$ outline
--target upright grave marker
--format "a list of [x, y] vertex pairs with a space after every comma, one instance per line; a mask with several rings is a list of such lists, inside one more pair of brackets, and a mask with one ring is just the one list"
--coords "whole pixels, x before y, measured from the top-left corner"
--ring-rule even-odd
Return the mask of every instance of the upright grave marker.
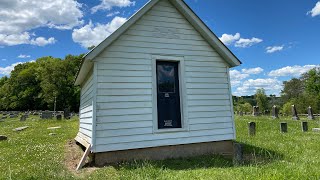
[[288, 132], [287, 127], [287, 123], [285, 122], [281, 122], [280, 125], [280, 129], [281, 133], [287, 133]]
[[256, 133], [256, 123], [254, 122], [249, 122], [248, 125], [249, 136], [254, 136]]
[[278, 119], [279, 117], [279, 110], [275, 104], [272, 108], [272, 118], [274, 119]]
[[259, 107], [257, 106], [253, 106], [253, 116], [259, 116]]
[[297, 109], [296, 111], [296, 106], [294, 105], [292, 105], [292, 119], [295, 120], [300, 120], [300, 118], [298, 116]]
[[308, 130], [308, 122], [301, 122], [302, 131], [305, 132], [309, 131]]
[[313, 114], [313, 111], [311, 106], [309, 106], [308, 109], [308, 119], [312, 120], [316, 119], [315, 118]]

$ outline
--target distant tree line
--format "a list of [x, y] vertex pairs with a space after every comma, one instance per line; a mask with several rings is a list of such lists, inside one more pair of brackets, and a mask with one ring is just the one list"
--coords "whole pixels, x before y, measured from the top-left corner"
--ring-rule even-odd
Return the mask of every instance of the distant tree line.
[[233, 96], [234, 108], [235, 111], [251, 112], [253, 106], [259, 106], [260, 112], [271, 111], [273, 105], [280, 107], [280, 112], [287, 114], [291, 114], [291, 106], [295, 104], [299, 113], [307, 113], [307, 109], [310, 105], [312, 107], [315, 113], [320, 113], [320, 68], [314, 68], [308, 72], [303, 74], [298, 78], [292, 78], [291, 80], [283, 82], [283, 89], [279, 98], [274, 95], [267, 96], [264, 89], [258, 89], [255, 95], [249, 96], [245, 96], [239, 97]]
[[83, 55], [75, 56], [71, 55], [67, 55], [64, 59], [56, 58], [50, 56], [37, 59], [35, 62], [29, 62], [17, 65], [11, 73], [9, 77], [5, 76], [0, 79], [0, 110], [53, 110], [54, 103], [56, 99], [56, 110], [62, 110], [67, 108], [73, 111], [77, 112], [79, 108], [80, 89], [74, 85], [75, 76], [78, 70]]

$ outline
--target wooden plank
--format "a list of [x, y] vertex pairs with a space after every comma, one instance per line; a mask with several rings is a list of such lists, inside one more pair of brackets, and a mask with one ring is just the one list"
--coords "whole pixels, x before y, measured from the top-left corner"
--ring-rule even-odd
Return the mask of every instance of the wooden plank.
[[90, 148], [87, 148], [82, 157], [76, 169], [76, 171], [80, 170], [83, 166], [85, 163], [85, 161], [87, 157], [90, 153], [91, 149], [91, 146], [88, 147]]
[[125, 77], [112, 77], [98, 76], [98, 83], [150, 83], [152, 82], [151, 77], [129, 77], [131, 76]]
[[152, 87], [152, 83], [132, 83], [128, 82], [130, 83], [98, 83], [98, 88], [99, 88], [106, 89], [104, 88], [113, 89], [151, 89]]
[[126, 71], [122, 70], [99, 70], [98, 72], [98, 76], [102, 78], [106, 76], [109, 77], [111, 76], [116, 77], [150, 77], [152, 76], [152, 72], [149, 70], [145, 71], [141, 70], [140, 71], [134, 70], [130, 70]]
[[[135, 65], [144, 65], [148, 64], [151, 65], [151, 61], [146, 59], [138, 59], [122, 58], [114, 58], [100, 57], [99, 60], [99, 64], [118, 64]], [[115, 44], [124, 45], [128, 45], [132, 46], [132, 44], [128, 44], [118, 43], [117, 42], [122, 42], [118, 40]], [[139, 44], [138, 42], [137, 44]]]
[[233, 127], [233, 126], [232, 122], [225, 122], [221, 123], [217, 123], [201, 124], [193, 124], [189, 126], [189, 127], [191, 131], [202, 130], [206, 130], [223, 129], [232, 129]]
[[117, 109], [103, 110], [99, 110], [98, 108], [97, 112], [97, 116], [108, 116], [125, 115], [131, 115], [144, 114], [148, 114], [152, 113], [152, 108], [133, 108], [129, 109]]
[[186, 66], [185, 70], [188, 72], [211, 72], [220, 73], [224, 73], [228, 72], [226, 70], [226, 68], [216, 67], [194, 67]]
[[144, 95], [124, 96], [113, 96], [99, 95], [98, 93], [97, 101], [98, 103], [111, 102], [137, 102], [146, 101], [150, 101], [152, 100], [152, 96], [150, 95], [146, 96]]
[[190, 106], [188, 107], [189, 113], [196, 112], [213, 112], [226, 111], [230, 111], [230, 106], [227, 106], [218, 105], [214, 106]]
[[229, 99], [229, 95], [227, 92], [226, 94], [214, 95], [188, 95], [187, 98], [189, 100], [227, 100]]
[[228, 84], [227, 83], [215, 84], [217, 83], [212, 84], [204, 83], [187, 83], [186, 86], [186, 88], [191, 89], [210, 89], [219, 88], [217, 89], [224, 88], [228, 88]]
[[227, 100], [227, 96], [225, 100], [210, 100], [206, 99], [202, 100], [190, 100], [188, 101], [188, 105], [189, 107], [200, 106], [230, 106], [230, 102], [228, 98]]
[[152, 114], [150, 113], [148, 114], [143, 114], [133, 115], [127, 116], [129, 115], [110, 116], [98, 116], [97, 119], [97, 123], [100, 124], [114, 123], [127, 122], [147, 121], [152, 121]]
[[152, 128], [148, 127], [146, 128], [138, 128], [130, 129], [122, 130], [124, 129], [108, 130], [107, 131], [105, 130], [97, 131], [96, 133], [96, 137], [99, 138], [112, 137], [127, 136], [140, 135], [147, 134], [151, 134], [153, 132]]
[[193, 112], [191, 113], [190, 111], [188, 117], [191, 118], [207, 118], [222, 117], [227, 117], [231, 116], [231, 112], [229, 111], [220, 111], [216, 112]]
[[227, 78], [186, 78], [186, 82], [189, 83], [217, 83], [219, 84], [227, 82]]
[[188, 66], [203, 67], [209, 66], [210, 67], [219, 67], [224, 68], [226, 67], [225, 63], [221, 62], [213, 61], [185, 61], [185, 65]]
[[146, 71], [151, 71], [151, 65], [132, 65], [128, 66], [130, 65], [118, 64], [114, 64], [108, 63], [110, 64], [99, 63], [98, 66], [98, 70], [124, 70], [124, 71], [128, 70], [131, 71], [129, 70], [141, 71], [139, 70]]
[[152, 94], [152, 90], [150, 89], [104, 89], [100, 88], [97, 90], [97, 94], [110, 95], [119, 96], [124, 95], [122, 96], [129, 95], [150, 95]]
[[118, 130], [122, 129], [124, 131], [128, 130], [127, 129], [144, 128], [151, 128], [152, 130], [152, 121], [137, 121], [135, 122], [119, 122], [113, 123], [97, 124], [97, 131], [112, 130]]
[[217, 89], [187, 89], [187, 94], [190, 95], [213, 95], [224, 94], [228, 94], [228, 89], [221, 89], [215, 88]]
[[218, 117], [202, 118], [197, 117], [195, 118], [189, 118], [189, 125], [192, 126], [190, 125], [204, 124], [208, 124], [225, 123], [231, 123], [233, 121], [231, 116], [227, 117]]
[[120, 102], [104, 103], [98, 103], [97, 106], [99, 110], [116, 109], [120, 109], [137, 108], [152, 108], [152, 102], [150, 101], [146, 101], [142, 102]]

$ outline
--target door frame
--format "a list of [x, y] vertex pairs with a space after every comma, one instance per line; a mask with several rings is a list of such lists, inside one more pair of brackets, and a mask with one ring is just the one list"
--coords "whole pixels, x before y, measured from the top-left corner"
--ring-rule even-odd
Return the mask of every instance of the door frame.
[[[189, 128], [187, 114], [187, 97], [186, 93], [185, 72], [185, 68], [184, 57], [171, 56], [159, 55], [152, 55], [152, 96], [153, 100], [152, 104], [153, 114], [153, 133], [161, 133], [174, 132], [189, 131]], [[181, 128], [161, 129], [158, 128], [158, 118], [157, 97], [157, 82], [156, 63], [157, 61], [178, 62], [178, 72], [180, 99], [181, 124]]]

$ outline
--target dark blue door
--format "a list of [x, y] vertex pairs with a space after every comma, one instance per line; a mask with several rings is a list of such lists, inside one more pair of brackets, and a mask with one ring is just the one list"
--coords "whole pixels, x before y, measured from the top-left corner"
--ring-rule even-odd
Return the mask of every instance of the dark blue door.
[[158, 121], [158, 129], [175, 128], [181, 128], [181, 121], [180, 98], [179, 87], [178, 66], [178, 62], [157, 61], [156, 67], [157, 75], [157, 99]]

